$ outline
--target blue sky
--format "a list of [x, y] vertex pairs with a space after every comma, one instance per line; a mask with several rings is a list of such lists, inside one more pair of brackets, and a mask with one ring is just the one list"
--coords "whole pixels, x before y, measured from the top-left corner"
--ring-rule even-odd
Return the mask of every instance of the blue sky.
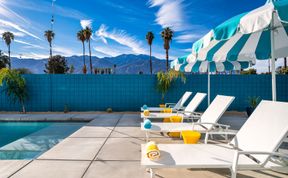
[[[76, 38], [76, 34], [82, 27], [87, 25], [91, 26], [94, 32], [92, 43], [92, 54], [99, 57], [110, 56], [116, 56], [122, 54], [148, 54], [148, 47], [145, 37], [147, 31], [153, 31], [155, 35], [155, 39], [153, 45], [153, 55], [159, 58], [165, 58], [165, 53], [163, 46], [163, 42], [160, 35], [161, 30], [167, 26], [171, 27], [175, 33], [171, 46], [170, 55], [172, 59], [186, 54], [191, 51], [192, 43], [206, 33], [212, 28], [229, 18], [240, 13], [252, 10], [264, 4], [267, 0], [240, 0], [236, 1], [222, 0], [120, 0], [56, 0], [54, 8], [55, 16], [54, 30], [56, 34], [55, 41], [53, 42], [54, 50], [54, 54], [59, 54], [67, 56], [82, 54], [82, 45]], [[44, 31], [50, 29], [51, 9], [51, 0], [0, 0], [0, 33], [7, 31], [11, 31], [16, 35], [15, 40], [12, 45], [12, 55], [24, 58], [43, 58], [49, 56], [49, 51], [48, 44], [45, 40], [43, 35]], [[0, 49], [6, 51], [5, 43], [1, 39]]]

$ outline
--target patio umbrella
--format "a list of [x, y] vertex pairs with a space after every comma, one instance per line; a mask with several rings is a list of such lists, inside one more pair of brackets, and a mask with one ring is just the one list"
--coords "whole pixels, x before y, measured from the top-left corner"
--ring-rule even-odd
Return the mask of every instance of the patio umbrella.
[[195, 56], [193, 54], [189, 54], [189, 55], [184, 56], [177, 59], [171, 62], [170, 65], [171, 68], [177, 71], [186, 72], [204, 72], [208, 74], [207, 77], [207, 86], [208, 104], [209, 107], [210, 103], [210, 93], [211, 88], [210, 81], [210, 73], [213, 72], [221, 72], [235, 70], [239, 70], [244, 69], [250, 67], [249, 62], [228, 61], [221, 62], [207, 61], [201, 61], [197, 60]]
[[271, 59], [272, 83], [272, 98], [274, 102], [276, 99], [276, 88], [275, 59], [277, 58], [288, 57], [288, 0], [281, 0], [275, 1], [268, 1], [265, 5], [250, 12], [238, 15], [228, 20], [215, 28], [202, 38], [193, 44], [192, 50], [192, 54], [196, 56], [197, 60], [204, 61], [224, 62], [225, 61], [250, 61], [254, 63], [259, 60]]

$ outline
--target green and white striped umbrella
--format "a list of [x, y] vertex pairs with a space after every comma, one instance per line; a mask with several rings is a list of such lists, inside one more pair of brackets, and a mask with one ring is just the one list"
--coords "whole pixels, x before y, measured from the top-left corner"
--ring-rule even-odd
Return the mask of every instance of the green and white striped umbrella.
[[249, 62], [230, 61], [218, 62], [212, 61], [210, 62], [206, 60], [207, 61], [200, 61], [195, 58], [193, 54], [191, 54], [179, 58], [171, 62], [170, 67], [175, 70], [183, 72], [194, 72], [192, 73], [201, 72], [207, 72], [209, 69], [209, 72], [222, 72], [226, 71], [239, 70], [244, 69], [249, 67]]
[[276, 88], [275, 65], [275, 58], [288, 57], [288, 0], [280, 0], [278, 1], [268, 1], [265, 5], [250, 12], [241, 14], [230, 19], [215, 28], [202, 38], [193, 44], [192, 53], [199, 61], [212, 61], [216, 62], [235, 61], [250, 61], [254, 63], [258, 60], [271, 59], [272, 77], [272, 96], [273, 100], [276, 100]]
[[179, 58], [175, 60], [170, 63], [170, 68], [171, 68], [177, 71], [186, 72], [207, 72], [207, 89], [208, 101], [208, 105], [210, 105], [210, 92], [211, 88], [210, 81], [210, 72], [221, 72], [235, 70], [239, 70], [247, 68], [250, 66], [249, 62], [228, 61], [222, 62], [213, 62], [215, 61], [210, 62], [206, 60], [207, 61], [198, 61], [194, 55], [190, 54]]

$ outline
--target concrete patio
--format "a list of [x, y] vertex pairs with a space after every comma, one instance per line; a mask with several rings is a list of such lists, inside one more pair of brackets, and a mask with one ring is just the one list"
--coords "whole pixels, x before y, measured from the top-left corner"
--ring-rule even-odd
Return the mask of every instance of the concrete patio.
[[[145, 178], [150, 176], [140, 164], [140, 144], [145, 143], [145, 133], [140, 131], [140, 124], [141, 120], [139, 114], [128, 114], [122, 113], [120, 114], [92, 114], [88, 117], [77, 114], [78, 118], [84, 117], [84, 119], [92, 119], [91, 121], [54, 147], [43, 154], [35, 160], [0, 160], [0, 177], [27, 178], [79, 178], [83, 177], [88, 178]], [[214, 169], [208, 170], [200, 169], [196, 170], [182, 169], [164, 169], [156, 171], [156, 177], [163, 178], [182, 177], [180, 178], [197, 177], [205, 178], [218, 177], [229, 177], [229, 170], [221, 169]], [[231, 124], [233, 129], [239, 129], [246, 120], [244, 113], [227, 113], [220, 121], [220, 123]], [[240, 171], [237, 177], [288, 177], [288, 175], [278, 173], [271, 171]], [[151, 134], [153, 140], [163, 143], [182, 143], [182, 140], [176, 140], [157, 134]], [[42, 118], [50, 118], [49, 115]], [[56, 114], [51, 118], [57, 118]], [[26, 119], [27, 116], [20, 116]]]

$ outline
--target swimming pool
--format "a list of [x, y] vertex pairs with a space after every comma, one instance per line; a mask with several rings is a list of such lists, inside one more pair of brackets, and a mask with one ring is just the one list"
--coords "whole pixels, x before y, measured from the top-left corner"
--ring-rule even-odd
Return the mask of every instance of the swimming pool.
[[37, 157], [43, 153], [51, 148], [65, 138], [83, 126], [86, 123], [80, 122], [75, 123], [71, 122], [0, 122], [0, 160], [15, 159], [32, 159]]

